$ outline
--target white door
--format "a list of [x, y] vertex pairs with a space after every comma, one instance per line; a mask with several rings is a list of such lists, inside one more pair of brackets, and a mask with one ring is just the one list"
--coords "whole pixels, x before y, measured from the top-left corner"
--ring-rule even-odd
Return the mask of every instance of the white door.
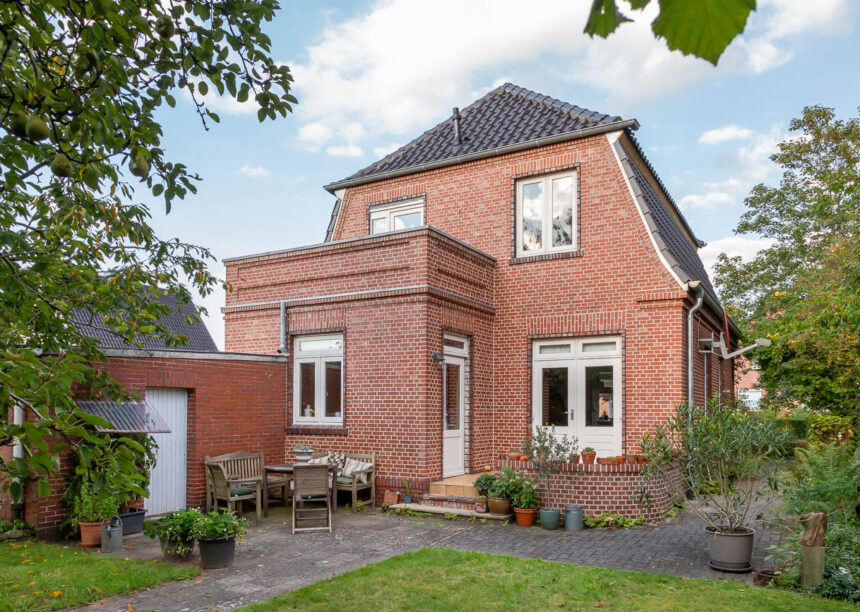
[[150, 479], [150, 494], [145, 506], [149, 515], [157, 515], [186, 508], [187, 438], [187, 391], [183, 389], [161, 388], [146, 388], [146, 400], [162, 417], [170, 429], [170, 433], [150, 434], [158, 446], [156, 453], [156, 464], [152, 471]]
[[574, 416], [577, 434], [581, 449], [587, 446], [593, 447], [600, 457], [620, 455], [622, 451], [620, 397], [620, 359], [582, 359], [577, 364], [577, 398]]
[[453, 356], [446, 354], [444, 363], [443, 376], [443, 440], [442, 465], [443, 477], [455, 476], [465, 473], [465, 437], [464, 433], [465, 379], [465, 358]]

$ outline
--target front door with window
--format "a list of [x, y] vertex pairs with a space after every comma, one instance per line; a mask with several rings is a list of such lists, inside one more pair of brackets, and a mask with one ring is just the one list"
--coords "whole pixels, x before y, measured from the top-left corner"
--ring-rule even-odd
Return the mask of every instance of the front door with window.
[[533, 421], [535, 425], [554, 426], [556, 434], [577, 438], [580, 450], [592, 446], [600, 456], [621, 455], [621, 373], [620, 338], [600, 339], [543, 340], [535, 343], [533, 353]]
[[[466, 470], [465, 461], [465, 428], [466, 342], [462, 340], [446, 338], [443, 373], [443, 421], [442, 476], [446, 477], [464, 474]], [[458, 342], [460, 346], [450, 346]]]

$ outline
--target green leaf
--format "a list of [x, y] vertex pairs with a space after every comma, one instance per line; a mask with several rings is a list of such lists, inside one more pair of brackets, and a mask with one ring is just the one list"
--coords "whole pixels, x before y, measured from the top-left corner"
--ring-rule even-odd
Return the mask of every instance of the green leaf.
[[592, 6], [584, 32], [593, 37], [595, 35], [606, 38], [610, 34], [614, 32], [622, 23], [631, 21], [618, 10], [615, 0], [593, 0]]
[[680, 51], [686, 55], [692, 54], [716, 65], [723, 52], [736, 36], [743, 32], [750, 12], [756, 9], [756, 0], [660, 0], [661, 12], [652, 24], [652, 31], [659, 37], [665, 38], [670, 49]]

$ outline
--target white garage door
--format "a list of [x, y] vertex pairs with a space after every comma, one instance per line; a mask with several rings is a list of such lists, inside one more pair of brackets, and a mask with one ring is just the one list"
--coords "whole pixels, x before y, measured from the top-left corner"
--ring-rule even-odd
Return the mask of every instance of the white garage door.
[[146, 400], [162, 417], [169, 427], [171, 433], [151, 434], [158, 446], [156, 464], [151, 474], [150, 485], [150, 496], [146, 501], [147, 515], [156, 515], [185, 508], [186, 504], [187, 405], [187, 391], [183, 389], [159, 388], [146, 388]]

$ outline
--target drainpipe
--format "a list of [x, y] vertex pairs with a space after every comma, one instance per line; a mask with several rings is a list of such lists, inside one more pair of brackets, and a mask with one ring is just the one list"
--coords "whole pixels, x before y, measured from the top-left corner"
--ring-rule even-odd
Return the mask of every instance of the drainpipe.
[[693, 306], [688, 313], [687, 329], [688, 361], [687, 367], [688, 389], [688, 403], [693, 404], [694, 386], [694, 356], [696, 352], [694, 349], [694, 314], [702, 307], [704, 300], [704, 289], [699, 281], [690, 281], [687, 288], [691, 289], [696, 300]]
[[[19, 500], [12, 500], [11, 506], [13, 519], [25, 519], [25, 508], [24, 503], [25, 495], [22, 487], [22, 493]], [[13, 425], [19, 426], [23, 424], [24, 420], [24, 411], [22, 407], [16, 403], [13, 408]], [[23, 459], [23, 446], [19, 438], [15, 437], [12, 454], [14, 459]], [[21, 482], [18, 478], [14, 480]]]
[[285, 354], [287, 349], [286, 345], [287, 325], [286, 321], [287, 313], [286, 302], [282, 301], [280, 304], [280, 345], [277, 351], [280, 354]]

